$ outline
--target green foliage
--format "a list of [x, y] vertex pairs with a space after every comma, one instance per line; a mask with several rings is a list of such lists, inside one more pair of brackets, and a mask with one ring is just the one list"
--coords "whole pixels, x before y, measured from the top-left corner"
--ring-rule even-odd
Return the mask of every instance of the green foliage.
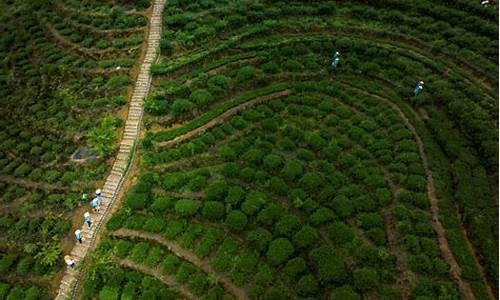
[[115, 245], [114, 250], [114, 254], [119, 257], [126, 257], [132, 245], [132, 243], [128, 241], [124, 240], [119, 240]]
[[284, 263], [294, 252], [294, 248], [292, 244], [288, 239], [284, 238], [279, 238], [272, 241], [269, 246], [266, 256], [269, 260], [270, 264], [277, 265]]
[[379, 283], [379, 276], [376, 270], [375, 270], [371, 268], [362, 268], [360, 269], [356, 269], [353, 273], [353, 277], [354, 283], [356, 287], [362, 290], [371, 289], [375, 289], [378, 287]]
[[361, 300], [361, 296], [354, 291], [352, 287], [348, 285], [345, 285], [334, 289], [331, 293], [329, 297], [330, 300]]
[[223, 218], [225, 214], [225, 207], [222, 203], [214, 201], [205, 201], [207, 202], [203, 202], [203, 207], [201, 211], [201, 214], [206, 218], [210, 220], [219, 220]]
[[223, 75], [219, 74], [213, 76], [207, 81], [207, 85], [211, 93], [216, 93], [225, 91], [229, 86], [229, 78]]
[[92, 148], [97, 150], [100, 156], [104, 156], [110, 154], [114, 147], [117, 139], [116, 129], [121, 125], [121, 120], [115, 117], [103, 117], [99, 122], [88, 134], [87, 138], [89, 144]]
[[256, 70], [254, 67], [250, 66], [245, 66], [241, 68], [240, 68], [237, 73], [236, 76], [236, 80], [240, 82], [246, 81], [251, 79], [255, 77], [256, 75]]
[[102, 300], [118, 300], [119, 294], [119, 292], [118, 287], [110, 286], [105, 286], [99, 293], [99, 299]]
[[258, 228], [256, 229], [248, 232], [246, 237], [249, 244], [252, 248], [260, 252], [262, 252], [266, 250], [273, 237], [271, 233], [267, 230], [262, 228]]
[[297, 284], [297, 287], [300, 294], [305, 295], [315, 295], [318, 291], [318, 283], [316, 279], [312, 275], [308, 274], [300, 278]]
[[332, 283], [344, 283], [347, 276], [347, 272], [344, 263], [341, 258], [336, 255], [335, 254], [334, 250], [326, 246], [322, 246], [312, 250], [309, 255], [313, 261], [318, 275], [318, 279], [324, 284]]
[[242, 212], [238, 210], [231, 210], [227, 215], [226, 222], [229, 227], [233, 230], [239, 232], [237, 231], [242, 231], [246, 226], [248, 222], [247, 216]]
[[211, 103], [214, 99], [213, 95], [208, 91], [204, 89], [200, 89], [191, 93], [190, 97], [190, 101], [194, 103], [199, 106], [206, 106]]
[[171, 107], [172, 113], [177, 116], [191, 111], [194, 107], [194, 105], [191, 101], [184, 99], [177, 99], [172, 103]]
[[251, 216], [257, 213], [264, 204], [266, 203], [267, 199], [266, 195], [261, 192], [255, 191], [247, 194], [245, 200], [241, 206], [241, 209], [246, 215]]
[[328, 236], [331, 241], [336, 245], [340, 246], [353, 240], [354, 236], [354, 234], [350, 228], [345, 224], [342, 222], [335, 222], [328, 226]]
[[194, 216], [198, 211], [201, 206], [201, 202], [196, 200], [184, 199], [180, 199], [182, 200], [178, 200], [175, 204], [175, 210], [179, 215], [187, 217], [192, 216]]
[[149, 244], [144, 242], [140, 242], [135, 245], [130, 252], [130, 257], [134, 262], [139, 263], [140, 263], [146, 258], [149, 247]]

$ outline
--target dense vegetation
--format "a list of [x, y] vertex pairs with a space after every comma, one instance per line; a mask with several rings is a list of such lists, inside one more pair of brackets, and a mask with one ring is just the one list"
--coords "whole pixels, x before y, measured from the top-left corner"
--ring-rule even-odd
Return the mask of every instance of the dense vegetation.
[[[50, 299], [54, 297], [63, 266], [62, 253], [69, 251], [74, 241], [71, 225], [81, 225], [81, 218], [71, 218], [76, 207], [88, 204], [81, 200], [82, 193], [91, 191], [100, 185], [108, 170], [108, 161], [116, 147], [122, 120], [117, 116], [127, 101], [127, 90], [134, 76], [130, 71], [134, 65], [142, 42], [147, 18], [141, 15], [126, 13], [132, 10], [139, 12], [149, 7], [149, 1], [87, 1], [1, 1], [0, 6], [0, 22], [2, 29], [0, 48], [0, 79], [2, 104], [0, 114], [0, 299]], [[83, 147], [91, 147], [98, 159], [85, 163], [71, 162], [72, 153]]]
[[[250, 0], [168, 0], [164, 11], [160, 61], [152, 67], [153, 89], [146, 103], [138, 173], [120, 208], [107, 223], [107, 231], [90, 259], [79, 296], [83, 299], [233, 299], [245, 294], [254, 299], [463, 299], [462, 283], [469, 287], [477, 300], [498, 298], [498, 15], [496, 6], [484, 7], [477, 1], [460, 0], [288, 1]], [[51, 299], [63, 262], [60, 254], [71, 247], [72, 212], [83, 203], [80, 194], [98, 186], [104, 177], [118, 142], [123, 112], [147, 22], [144, 12], [151, 1], [44, 0], [40, 1], [5, 1], [0, 4], [0, 22], [5, 28], [1, 44], [0, 171], [0, 299]], [[91, 147], [98, 159], [82, 164], [71, 162], [71, 154], [81, 147]], [[426, 81], [422, 94], [414, 98], [413, 89], [418, 80]], [[334, 51], [340, 51], [340, 65], [334, 70], [330, 65]], [[445, 247], [440, 237], [439, 224], [444, 228]], [[450, 261], [456, 261], [461, 274], [451, 268]]]
[[[498, 229], [496, 192], [498, 168], [498, 16], [496, 10], [470, 1], [286, 1], [169, 1], [164, 12], [160, 62], [151, 69], [155, 76], [153, 92], [146, 104], [146, 135], [143, 140], [139, 176], [123, 201], [124, 207], [107, 222], [109, 236], [104, 243], [117, 269], [130, 259], [138, 264], [133, 266], [175, 277], [178, 290], [214, 300], [237, 294], [214, 284], [214, 275], [231, 282], [252, 299], [402, 299], [459, 299], [463, 296], [446, 257], [451, 254], [461, 269], [460, 280], [470, 287], [476, 299], [490, 299], [488, 287], [498, 292]], [[89, 299], [120, 285], [107, 270], [86, 277], [83, 297]], [[439, 217], [451, 252], [442, 249], [433, 219], [429, 189], [435, 188]], [[412, 90], [417, 80], [425, 80], [424, 93], [414, 98]], [[330, 66], [333, 52], [340, 51], [341, 64], [335, 71]], [[212, 274], [202, 268], [209, 264]], [[206, 124], [206, 130], [193, 131]]]

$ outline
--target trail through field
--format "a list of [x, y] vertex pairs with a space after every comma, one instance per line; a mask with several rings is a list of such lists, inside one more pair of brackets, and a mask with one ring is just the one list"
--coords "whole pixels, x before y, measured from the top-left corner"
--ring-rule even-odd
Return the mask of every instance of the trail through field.
[[121, 237], [137, 238], [154, 241], [168, 248], [168, 250], [177, 256], [191, 263], [201, 269], [206, 273], [215, 277], [224, 287], [227, 290], [238, 299], [249, 299], [245, 290], [238, 287], [225, 275], [215, 272], [211, 264], [208, 260], [203, 260], [190, 251], [183, 248], [176, 242], [164, 239], [162, 235], [148, 232], [126, 229], [123, 228], [111, 233], [112, 236]]
[[220, 115], [216, 117], [207, 123], [192, 130], [184, 134], [178, 136], [171, 140], [164, 142], [158, 144], [159, 147], [169, 147], [182, 142], [192, 137], [204, 132], [209, 129], [213, 128], [215, 126], [220, 124], [229, 118], [249, 108], [277, 98], [287, 96], [291, 94], [293, 90], [287, 89], [282, 91], [273, 93], [259, 97], [241, 104], [226, 111]]
[[433, 177], [429, 165], [424, 145], [417, 131], [413, 125], [408, 119], [404, 113], [399, 107], [391, 101], [378, 95], [368, 92], [353, 86], [351, 87], [359, 92], [377, 99], [388, 105], [391, 109], [397, 113], [404, 124], [411, 132], [417, 144], [419, 155], [422, 161], [422, 165], [426, 176], [427, 188], [427, 195], [430, 201], [430, 205], [432, 218], [431, 223], [437, 235], [440, 249], [445, 260], [450, 266], [450, 271], [453, 277], [456, 281], [460, 290], [462, 296], [466, 299], [475, 299], [475, 297], [468, 282], [463, 281], [461, 277], [461, 268], [453, 255], [445, 235], [445, 231], [443, 226], [439, 220], [439, 210], [438, 201], [435, 192]]
[[133, 93], [131, 99], [123, 133], [122, 139], [119, 146], [119, 150], [110, 173], [107, 178], [102, 188], [103, 194], [100, 212], [91, 214], [92, 224], [90, 228], [84, 223], [81, 228], [83, 240], [82, 245], [76, 242], [70, 254], [71, 258], [75, 260], [76, 265], [76, 269], [67, 269], [61, 281], [56, 299], [57, 300], [75, 299], [82, 269], [81, 265], [87, 253], [91, 251], [100, 232], [100, 228], [109, 215], [126, 177], [135, 152], [135, 144], [139, 137], [143, 111], [143, 104], [150, 88], [152, 78], [150, 72], [151, 65], [155, 61], [160, 41], [162, 21], [161, 23], [161, 17], [166, 0], [155, 0], [150, 18], [149, 31], [146, 46], [146, 53], [136, 80]]
[[173, 288], [186, 299], [194, 299], [200, 299], [194, 295], [183, 285], [179, 285], [176, 281], [175, 276], [162, 274], [159, 270], [155, 269], [136, 263], [131, 260], [127, 259], [123, 259], [118, 263], [122, 266], [140, 271], [140, 272], [153, 277], [161, 281], [166, 285]]
[[[468, 231], [461, 222], [459, 224], [467, 247], [470, 253], [471, 253], [476, 265], [478, 268], [481, 275], [481, 280], [484, 284], [487, 293], [490, 299], [498, 299], [491, 285], [487, 279], [486, 274], [486, 269], [481, 263], [476, 253], [477, 253], [473, 244], [469, 239]], [[400, 110], [398, 106], [393, 103], [389, 100], [378, 95], [361, 90], [356, 87], [344, 82], [346, 84], [357, 90], [381, 100], [390, 105], [394, 105], [398, 110]], [[424, 171], [426, 171], [427, 182], [429, 182], [428, 172], [427, 171], [431, 172], [428, 166], [428, 162], [427, 157], [424, 152], [426, 164], [423, 163], [424, 167]], [[422, 155], [421, 150], [425, 152], [423, 144], [419, 136], [419, 140], [416, 139], [417, 145], [418, 146], [420, 142], [422, 149], [419, 145], [419, 151], [421, 157]], [[434, 195], [436, 214], [437, 217], [439, 215], [436, 197]], [[394, 87], [388, 82], [383, 82], [391, 91]], [[416, 130], [412, 124], [407, 120], [406, 120], [412, 127], [415, 133], [408, 127], [413, 134], [418, 134]], [[433, 182], [432, 183], [432, 191], [434, 191]], [[431, 210], [433, 210], [431, 197]], [[400, 116], [405, 114], [401, 111]], [[432, 173], [430, 173], [431, 177], [432, 181]], [[444, 227], [443, 230], [444, 233]]]

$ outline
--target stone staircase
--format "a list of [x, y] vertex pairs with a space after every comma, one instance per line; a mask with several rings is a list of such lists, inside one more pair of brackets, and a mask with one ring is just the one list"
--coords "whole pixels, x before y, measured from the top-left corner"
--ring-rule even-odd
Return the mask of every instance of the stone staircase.
[[75, 245], [70, 254], [76, 263], [76, 269], [71, 269], [67, 268], [60, 284], [56, 300], [74, 299], [76, 288], [79, 282], [80, 272], [79, 264], [93, 247], [98, 231], [103, 224], [114, 202], [126, 175], [133, 156], [135, 142], [139, 139], [140, 128], [143, 112], [143, 103], [148, 94], [151, 83], [151, 76], [150, 71], [151, 65], [156, 58], [159, 47], [160, 41], [162, 22], [162, 13], [166, 0], [155, 0], [153, 6], [152, 14], [150, 19], [149, 34], [147, 40], [147, 47], [144, 60], [141, 65], [140, 72], [136, 81], [132, 98], [130, 102], [128, 114], [124, 130], [123, 135], [115, 161], [102, 189], [103, 194], [101, 208], [100, 212], [91, 214], [93, 224], [91, 228], [84, 224], [82, 218], [82, 233], [83, 243], [80, 244], [75, 241]]

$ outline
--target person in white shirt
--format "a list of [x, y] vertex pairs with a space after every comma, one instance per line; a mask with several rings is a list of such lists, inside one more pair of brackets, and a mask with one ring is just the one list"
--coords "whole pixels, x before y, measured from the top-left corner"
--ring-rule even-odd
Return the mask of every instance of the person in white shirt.
[[68, 255], [64, 256], [64, 258], [65, 262], [69, 268], [74, 268], [75, 264], [75, 261]]

